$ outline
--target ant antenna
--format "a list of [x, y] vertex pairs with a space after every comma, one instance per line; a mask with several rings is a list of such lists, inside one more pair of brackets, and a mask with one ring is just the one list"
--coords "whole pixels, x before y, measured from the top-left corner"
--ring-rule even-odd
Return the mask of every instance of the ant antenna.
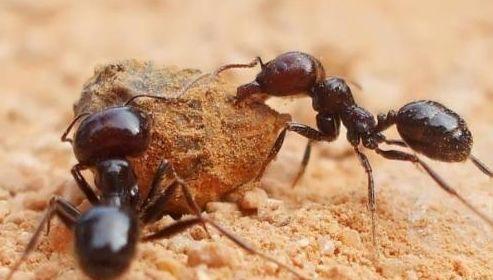
[[84, 113], [82, 113], [75, 117], [69, 125], [64, 132], [61, 137], [61, 141], [64, 142], [66, 142], [73, 143], [73, 139], [67, 137], [67, 136], [70, 132], [77, 121], [81, 119], [82, 117], [90, 115], [89, 111]]
[[132, 103], [137, 99], [145, 97], [155, 99], [167, 101], [171, 101], [175, 98], [166, 97], [168, 96], [153, 95], [143, 94], [138, 94], [140, 95], [135, 95], [128, 100], [122, 105], [125, 106], [129, 106], [131, 102]]
[[196, 84], [201, 80], [207, 77], [211, 78], [215, 78], [216, 77], [221, 73], [229, 69], [238, 68], [250, 68], [254, 67], [258, 64], [260, 64], [262, 68], [263, 66], [264, 68], [264, 62], [263, 64], [261, 57], [257, 57], [249, 63], [241, 64], [227, 64], [220, 67], [213, 72], [212, 73], [208, 73], [202, 74], [186, 85], [175, 97], [175, 98], [179, 98], [182, 96]]
[[211, 77], [215, 72], [213, 73], [207, 73], [199, 75], [199, 76], [190, 82], [180, 90], [181, 91], [177, 94], [173, 97], [177, 99], [181, 97], [188, 91], [196, 84], [201, 80], [202, 80], [207, 77]]

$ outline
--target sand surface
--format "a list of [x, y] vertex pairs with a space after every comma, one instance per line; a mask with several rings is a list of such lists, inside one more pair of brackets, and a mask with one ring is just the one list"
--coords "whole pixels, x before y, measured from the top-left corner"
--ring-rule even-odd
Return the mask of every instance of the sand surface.
[[[439, 101], [463, 115], [475, 137], [473, 152], [492, 167], [493, 163], [492, 143], [493, 99], [493, 2], [485, 1], [324, 1], [169, 1], [62, 1], [2, 0], [0, 6], [0, 172], [0, 279], [7, 274], [8, 268], [21, 254], [52, 195], [57, 194], [84, 205], [68, 170], [75, 162], [70, 146], [60, 143], [59, 137], [73, 115], [73, 104], [79, 97], [84, 82], [91, 76], [96, 65], [129, 58], [151, 60], [155, 63], [209, 71], [226, 62], [245, 62], [260, 54], [266, 61], [285, 50], [303, 50], [321, 59], [327, 73], [348, 77], [363, 86], [364, 91], [355, 91], [356, 99], [362, 106], [375, 113], [397, 108], [414, 99], [431, 99]], [[290, 189], [290, 183], [296, 172], [306, 140], [290, 134], [278, 158], [269, 168], [262, 181], [263, 190], [255, 189], [243, 199], [243, 207], [258, 208], [257, 213], [243, 213], [231, 202], [217, 202], [206, 204], [208, 215], [264, 252], [316, 279], [493, 279], [493, 229], [440, 189], [420, 170], [409, 164], [386, 161], [368, 151], [377, 185], [379, 257], [374, 260], [366, 201], [366, 177], [343, 137], [331, 144], [317, 144], [305, 176], [296, 189]], [[292, 275], [272, 264], [247, 254], [215, 231], [212, 240], [205, 239], [200, 227], [166, 240], [139, 245], [138, 255], [124, 279], [291, 279]], [[56, 222], [54, 228], [16, 274], [14, 279], [84, 279], [73, 257], [70, 232]], [[493, 183], [470, 164], [447, 164], [428, 161], [465, 197], [489, 216], [493, 217]], [[292, 114], [294, 120], [313, 125], [314, 115], [308, 99], [285, 100], [273, 99], [267, 102], [278, 111]], [[252, 79], [257, 70], [243, 70], [226, 75], [227, 80], [237, 85]]]

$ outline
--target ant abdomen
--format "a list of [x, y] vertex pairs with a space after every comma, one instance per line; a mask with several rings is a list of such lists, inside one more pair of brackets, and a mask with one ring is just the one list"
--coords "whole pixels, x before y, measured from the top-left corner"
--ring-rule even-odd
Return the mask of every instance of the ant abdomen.
[[136, 251], [136, 245], [138, 238], [137, 218], [130, 210], [114, 207], [102, 206], [98, 206], [90, 209], [82, 215], [75, 225], [75, 248], [80, 266], [84, 271], [88, 275], [94, 279], [111, 279], [120, 275], [125, 272], [134, 256]]
[[81, 164], [89, 164], [99, 159], [123, 156], [136, 156], [141, 154], [147, 149], [150, 139], [150, 121], [147, 115], [142, 111], [134, 107], [126, 106], [110, 108], [93, 114], [82, 121], [74, 136], [73, 148], [76, 157]]
[[323, 66], [317, 59], [310, 55], [300, 52], [288, 52], [278, 56], [265, 64], [262, 64], [261, 71], [256, 77], [255, 81], [241, 86], [237, 88], [238, 97], [241, 97], [256, 93], [265, 93], [274, 96], [286, 96], [293, 95], [305, 92], [308, 94], [313, 85], [322, 81], [325, 77], [325, 72]]
[[448, 162], [457, 162], [464, 161], [469, 158], [473, 141], [472, 136], [465, 122], [460, 116], [443, 105], [437, 102], [424, 100], [409, 103], [401, 108], [397, 113], [395, 122], [399, 133], [403, 140], [414, 150], [421, 153], [430, 158], [437, 160]]

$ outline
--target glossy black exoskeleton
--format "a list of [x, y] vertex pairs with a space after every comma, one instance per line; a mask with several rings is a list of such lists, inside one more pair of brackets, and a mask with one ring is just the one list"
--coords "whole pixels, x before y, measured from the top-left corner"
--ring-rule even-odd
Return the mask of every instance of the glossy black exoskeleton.
[[[202, 224], [207, 233], [206, 223], [211, 225], [245, 250], [275, 263], [302, 278], [296, 271], [271, 257], [259, 252], [230, 233], [213, 221], [203, 216], [184, 180], [178, 177], [169, 161], [163, 160], [156, 171], [148, 192], [144, 197], [137, 183], [137, 178], [132, 165], [128, 158], [141, 155], [148, 148], [150, 141], [151, 120], [148, 114], [138, 108], [126, 105], [107, 109], [93, 114], [82, 114], [76, 117], [62, 136], [62, 141], [72, 142], [74, 153], [79, 162], [71, 169], [78, 186], [85, 195], [91, 204], [91, 208], [82, 214], [71, 202], [55, 195], [51, 200], [46, 214], [39, 225], [19, 261], [15, 263], [7, 279], [11, 278], [13, 274], [28, 255], [35, 247], [44, 226], [50, 227], [50, 220], [56, 215], [68, 228], [73, 229], [75, 254], [84, 273], [94, 279], [112, 279], [121, 275], [127, 270], [135, 254], [138, 240], [148, 241], [163, 238], [167, 238], [197, 224]], [[165, 206], [179, 188], [189, 207], [197, 217], [179, 220], [141, 238], [139, 229], [160, 219], [166, 214]], [[94, 181], [97, 191], [92, 189], [81, 173], [85, 169], [90, 169], [94, 175]], [[73, 140], [66, 137], [74, 124], [84, 117], [76, 131]], [[164, 191], [160, 191], [160, 185], [165, 177], [168, 184]]]
[[[461, 196], [424, 162], [413, 153], [396, 150], [384, 150], [379, 147], [382, 143], [409, 148], [432, 159], [448, 162], [458, 162], [470, 159], [486, 175], [493, 177], [493, 173], [487, 166], [471, 155], [472, 136], [464, 120], [457, 114], [439, 103], [425, 100], [412, 102], [404, 106], [400, 110], [378, 115], [377, 121], [372, 114], [357, 104], [350, 89], [345, 80], [337, 77], [324, 77], [325, 72], [321, 63], [315, 57], [299, 52], [287, 52], [264, 64], [259, 57], [248, 64], [230, 64], [220, 67], [215, 74], [231, 68], [250, 68], [260, 63], [261, 70], [254, 81], [237, 87], [237, 103], [249, 100], [258, 101], [253, 97], [260, 94], [261, 100], [271, 96], [287, 96], [303, 93], [312, 98], [312, 107], [317, 113], [316, 119], [317, 129], [299, 123], [289, 122], [282, 130], [258, 176], [260, 176], [269, 162], [273, 160], [281, 148], [287, 131], [293, 131], [309, 139], [306, 147], [301, 167], [295, 178], [293, 187], [303, 174], [310, 157], [311, 145], [313, 141], [334, 141], [338, 136], [341, 123], [347, 128], [347, 137], [368, 177], [369, 208], [371, 212], [373, 240], [376, 244], [375, 231], [375, 218], [376, 204], [372, 171], [369, 161], [365, 154], [360, 150], [360, 145], [373, 151], [387, 159], [413, 162], [421, 166], [444, 190], [453, 195], [493, 227], [493, 221], [475, 208]], [[402, 140], [389, 140], [381, 133], [395, 124]]]

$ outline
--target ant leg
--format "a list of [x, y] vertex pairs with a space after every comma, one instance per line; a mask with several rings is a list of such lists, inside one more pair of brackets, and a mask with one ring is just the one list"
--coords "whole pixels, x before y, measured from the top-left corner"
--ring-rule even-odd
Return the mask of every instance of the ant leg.
[[[164, 215], [165, 211], [163, 205], [166, 205], [176, 191], [178, 186], [180, 186], [185, 197], [187, 204], [191, 210], [198, 218], [202, 219], [201, 210], [194, 199], [185, 181], [178, 176], [171, 165], [168, 161], [163, 160], [155, 173], [148, 196], [142, 207], [142, 212], [141, 219], [145, 225], [146, 224], [159, 220]], [[155, 193], [159, 185], [167, 171], [172, 171], [173, 181], [163, 193], [156, 197]], [[202, 221], [203, 228], [209, 237], [211, 237], [203, 220]]]
[[491, 178], [493, 178], [493, 171], [490, 169], [482, 162], [479, 159], [472, 155], [469, 156], [469, 157], [476, 167], [482, 171], [485, 174]]
[[212, 226], [240, 247], [249, 253], [257, 255], [264, 259], [272, 262], [292, 273], [301, 279], [308, 279], [292, 268], [269, 256], [257, 250], [250, 245], [240, 239], [218, 224], [209, 219], [204, 217], [202, 218], [198, 217], [179, 221], [173, 223], [163, 228], [152, 234], [143, 237], [143, 241], [149, 241], [164, 238], [168, 238], [178, 233], [183, 231], [192, 226], [200, 223], [204, 221]]
[[384, 139], [384, 143], [388, 144], [389, 145], [394, 145], [402, 147], [408, 147], [408, 146], [404, 141], [400, 140], [396, 140], [390, 139], [391, 140]]
[[141, 209], [145, 207], [150, 203], [151, 199], [155, 197], [157, 192], [158, 188], [162, 182], [169, 168], [170, 163], [166, 160], [162, 160], [159, 165], [154, 174], [151, 184], [150, 184], [148, 193], [145, 199], [143, 199], [139, 207], [139, 209]]
[[187, 202], [188, 206], [197, 217], [201, 219], [201, 222], [204, 229], [209, 238], [212, 239], [212, 238], [206, 226], [206, 224], [201, 213], [202, 212], [199, 206], [196, 202], [188, 186], [185, 182], [185, 181], [180, 178], [176, 176], [177, 181], [180, 185], [183, 193]]
[[142, 241], [146, 242], [149, 241], [166, 238], [169, 238], [176, 234], [177, 234], [189, 228], [190, 227], [199, 223], [202, 221], [201, 218], [194, 217], [196, 218], [185, 219], [174, 222], [155, 232], [146, 236], [142, 237]]
[[165, 213], [164, 205], [166, 205], [176, 191], [179, 186], [179, 182], [173, 181], [165, 190], [164, 192], [160, 194], [155, 196], [155, 198], [150, 198], [148, 202], [142, 206], [140, 218], [143, 223], [148, 224], [156, 221], [160, 219]]
[[99, 203], [99, 199], [95, 192], [94, 191], [87, 182], [81, 173], [81, 169], [82, 170], [86, 168], [80, 164], [75, 164], [71, 170], [71, 173], [75, 180], [79, 188], [85, 195], [89, 202], [94, 205]]
[[64, 132], [61, 137], [61, 141], [64, 142], [66, 142], [73, 143], [73, 139], [67, 137], [70, 132], [77, 121], [81, 119], [82, 117], [90, 115], [90, 113], [86, 113], [88, 112], [80, 114], [74, 118]]
[[[268, 157], [264, 162], [255, 180], [259, 180], [268, 165], [276, 156], [280, 150], [284, 141], [287, 131], [293, 131], [306, 138], [313, 141], [329, 140], [327, 136], [323, 133], [309, 126], [302, 124], [292, 122], [288, 122], [279, 135], [269, 153]], [[308, 151], [306, 162], [301, 164], [307, 165], [308, 163], [310, 152]], [[305, 148], [305, 154], [307, 152]], [[303, 175], [301, 173], [300, 177]]]
[[378, 148], [374, 150], [377, 152], [377, 153], [385, 158], [393, 160], [407, 161], [415, 163], [420, 165], [437, 184], [445, 191], [450, 194], [454, 196], [473, 212], [481, 218], [493, 228], [493, 220], [492, 220], [473, 206], [472, 204], [465, 199], [454, 189], [450, 186], [430, 167], [424, 162], [415, 155], [395, 150], [382, 150]]
[[354, 146], [354, 149], [362, 167], [364, 168], [367, 175], [368, 189], [368, 207], [370, 211], [371, 215], [372, 231], [372, 235], [373, 245], [377, 253], [378, 253], [377, 241], [376, 234], [376, 197], [375, 192], [374, 181], [372, 173], [372, 169], [368, 159], [366, 155], [359, 150], [357, 146]]
[[302, 161], [299, 169], [297, 174], [296, 175], [294, 181], [293, 179], [292, 187], [294, 188], [305, 172], [307, 164], [308, 164], [310, 158], [311, 152], [311, 147], [313, 140], [309, 139], [311, 140], [308, 140], [307, 145], [306, 145]]
[[45, 225], [47, 226], [47, 232], [49, 232], [50, 222], [54, 215], [57, 215], [60, 219], [67, 227], [72, 228], [78, 218], [80, 214], [79, 210], [69, 202], [62, 198], [57, 196], [55, 196], [50, 199], [49, 207], [35, 231], [25, 249], [20, 259], [14, 264], [6, 278], [7, 279], [11, 279], [13, 275], [31, 252], [35, 249], [38, 240]]
[[[493, 178], [493, 171], [485, 164], [476, 157], [474, 155], [470, 155], [469, 157], [470, 159], [477, 168], [482, 172], [491, 178]], [[408, 147], [408, 146], [404, 141], [400, 140], [390, 140], [384, 139], [384, 143], [391, 145], [395, 145], [403, 147]]]

